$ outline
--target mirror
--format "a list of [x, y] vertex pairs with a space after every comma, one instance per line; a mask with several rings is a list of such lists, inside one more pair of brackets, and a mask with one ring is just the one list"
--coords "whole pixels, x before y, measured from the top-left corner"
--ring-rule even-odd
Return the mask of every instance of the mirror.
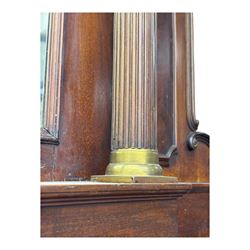
[[41, 139], [41, 143], [52, 144], [59, 144], [58, 132], [59, 128], [60, 98], [61, 81], [62, 69], [62, 57], [63, 39], [63, 35], [64, 13], [41, 13], [40, 16], [40, 106], [40, 123]]
[[48, 46], [48, 38], [49, 18], [49, 13], [41, 13], [40, 16], [40, 126], [42, 129], [43, 125], [43, 119], [44, 103], [45, 89], [46, 69], [47, 56]]

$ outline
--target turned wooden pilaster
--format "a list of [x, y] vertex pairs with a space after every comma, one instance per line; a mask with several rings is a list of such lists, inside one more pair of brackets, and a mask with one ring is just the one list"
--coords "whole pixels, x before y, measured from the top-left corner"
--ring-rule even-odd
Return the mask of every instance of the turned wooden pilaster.
[[113, 72], [112, 111], [112, 125], [111, 152], [110, 163], [107, 167], [105, 176], [92, 176], [92, 180], [118, 182], [168, 182], [176, 181], [176, 177], [162, 177], [162, 169], [159, 163], [157, 148], [157, 96], [156, 65], [157, 33], [156, 35], [157, 18], [155, 13], [114, 13]]

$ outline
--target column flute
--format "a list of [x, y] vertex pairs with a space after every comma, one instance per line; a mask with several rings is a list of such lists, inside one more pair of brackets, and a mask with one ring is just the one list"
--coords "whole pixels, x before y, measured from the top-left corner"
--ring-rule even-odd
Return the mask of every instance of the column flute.
[[111, 153], [110, 162], [106, 169], [105, 175], [96, 176], [92, 176], [92, 180], [96, 181], [119, 182], [167, 182], [176, 181], [176, 177], [168, 177], [162, 176], [162, 169], [159, 164], [157, 146], [157, 81], [156, 77], [157, 33], [157, 13], [114, 13], [113, 65], [112, 111]]

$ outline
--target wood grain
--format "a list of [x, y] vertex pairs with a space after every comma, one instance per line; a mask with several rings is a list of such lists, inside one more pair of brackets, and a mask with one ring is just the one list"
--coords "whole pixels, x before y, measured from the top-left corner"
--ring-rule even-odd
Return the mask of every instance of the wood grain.
[[[113, 14], [101, 13], [96, 14], [82, 13], [65, 14], [63, 71], [59, 135], [60, 139], [60, 145], [41, 145], [41, 181], [72, 180], [79, 178], [88, 179], [91, 175], [104, 174], [106, 167], [109, 162], [111, 130], [111, 112], [113, 40]], [[187, 44], [187, 17], [185, 13], [177, 13], [174, 20], [171, 13], [158, 13], [157, 44], [158, 51], [157, 70], [158, 85], [157, 98], [157, 114], [158, 118], [157, 125], [158, 148], [161, 155], [167, 156], [167, 161], [160, 161], [164, 169], [164, 175], [177, 176], [179, 181], [204, 182], [209, 182], [209, 147], [201, 140], [195, 150], [189, 150], [187, 141], [191, 131], [188, 121], [188, 113], [187, 104], [188, 97], [187, 90], [190, 85], [190, 73], [187, 72], [191, 62], [190, 51]], [[175, 26], [176, 37], [175, 42], [175, 58], [173, 58], [173, 26]], [[176, 79], [174, 87], [174, 60], [176, 64]], [[176, 98], [176, 113], [174, 113], [174, 98]], [[176, 96], [174, 96], [173, 88], [176, 88]], [[173, 122], [176, 118], [175, 127]]]
[[82, 183], [62, 182], [60, 183], [43, 183], [41, 187], [41, 236], [46, 237], [84, 237], [88, 236], [103, 237], [130, 237], [177, 236], [178, 232], [178, 215], [176, 199], [191, 190], [191, 183], [171, 184], [104, 184]]
[[158, 13], [157, 16], [157, 75], [157, 144], [159, 155], [160, 164], [165, 167], [171, 165], [170, 161], [174, 160], [177, 153], [176, 138], [176, 114], [175, 73], [175, 14], [171, 13]]
[[[190, 133], [196, 133], [195, 126], [194, 106], [190, 108], [189, 104], [194, 102], [194, 92], [189, 92], [193, 76], [190, 70], [192, 63], [191, 53], [187, 43], [188, 36], [187, 32], [189, 19], [185, 13], [177, 13], [174, 19], [172, 13], [164, 13], [158, 14], [157, 38], [158, 57], [157, 64], [158, 91], [157, 132], [159, 152], [169, 156], [164, 167], [164, 175], [177, 176], [182, 183], [160, 184], [101, 184], [81, 181], [75, 182], [71, 180], [89, 179], [90, 175], [104, 174], [109, 159], [111, 143], [111, 115], [113, 39], [113, 14], [103, 13], [65, 13], [64, 18], [64, 25], [63, 72], [60, 105], [59, 145], [41, 144], [41, 183], [41, 237], [78, 237], [94, 236], [123, 237], [165, 237], [169, 236], [182, 237], [209, 237], [209, 143], [199, 138], [199, 143], [195, 150], [188, 148], [187, 140]], [[128, 41], [133, 44], [135, 36], [131, 36]], [[132, 25], [130, 29], [135, 30], [137, 25]], [[70, 179], [70, 182], [56, 182]], [[128, 21], [134, 24], [135, 18]], [[175, 29], [175, 41], [173, 35], [173, 29]]]
[[209, 237], [209, 217], [210, 219], [209, 212], [209, 192], [203, 191], [197, 189], [195, 192], [189, 193], [182, 197], [178, 201], [178, 232], [180, 237]]
[[63, 180], [73, 178], [88, 178], [92, 175], [97, 174], [103, 174], [108, 163], [109, 163], [111, 128], [111, 94], [112, 72], [112, 56], [113, 18], [113, 14], [93, 13], [66, 13], [64, 23], [64, 43], [63, 72], [61, 102], [61, 109], [59, 133], [60, 139], [60, 145], [56, 146], [52, 145], [41, 145], [41, 156], [43, 165], [50, 166], [50, 174], [42, 172], [41, 181], [48, 181]]
[[169, 237], [208, 236], [209, 230], [209, 213], [208, 201], [209, 183], [183, 183], [161, 184], [115, 184], [84, 182], [44, 182], [41, 186], [41, 237], [87, 237], [91, 236], [98, 237]]
[[176, 221], [177, 216], [176, 201], [146, 201], [138, 202], [90, 205], [83, 205], [64, 207], [42, 208], [42, 215], [41, 236], [44, 237], [143, 237], [176, 236], [178, 229]]
[[[187, 74], [188, 70], [193, 70], [190, 66], [191, 62], [190, 63], [191, 58], [186, 41], [187, 37], [191, 37], [186, 34], [191, 31], [187, 29], [188, 25], [187, 20], [187, 14], [183, 13], [177, 13], [176, 16], [176, 83], [176, 103], [177, 101], [176, 118], [177, 122], [176, 127], [178, 153], [174, 161], [164, 168], [164, 175], [173, 176], [177, 176], [179, 181], [196, 182], [209, 182], [209, 148], [207, 143], [200, 141], [199, 146], [194, 150], [190, 150], [187, 143], [188, 137], [191, 131], [187, 116], [195, 108], [193, 108], [188, 111], [187, 99], [189, 96], [187, 93], [187, 89], [191, 87], [191, 83], [187, 84], [192, 73]], [[193, 94], [191, 98], [195, 98]]]
[[41, 198], [55, 198], [59, 195], [60, 197], [66, 195], [73, 196], [78, 193], [83, 195], [90, 196], [90, 197], [97, 194], [101, 195], [114, 194], [136, 194], [143, 193], [143, 194], [147, 193], [151, 194], [170, 193], [186, 192], [192, 189], [192, 183], [150, 183], [146, 184], [136, 183], [130, 184], [132, 183], [104, 183], [92, 182], [88, 181], [84, 182], [78, 181], [77, 182], [67, 181], [57, 182], [41, 182]]

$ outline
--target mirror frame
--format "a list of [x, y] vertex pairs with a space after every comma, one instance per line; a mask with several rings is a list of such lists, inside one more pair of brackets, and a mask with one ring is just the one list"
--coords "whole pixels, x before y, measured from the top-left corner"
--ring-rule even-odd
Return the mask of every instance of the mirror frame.
[[43, 124], [42, 128], [40, 130], [40, 137], [41, 143], [48, 144], [59, 144], [59, 124], [60, 104], [62, 73], [63, 49], [63, 35], [64, 17], [64, 13], [50, 13], [49, 16], [48, 44], [47, 59], [45, 74], [44, 99]]

